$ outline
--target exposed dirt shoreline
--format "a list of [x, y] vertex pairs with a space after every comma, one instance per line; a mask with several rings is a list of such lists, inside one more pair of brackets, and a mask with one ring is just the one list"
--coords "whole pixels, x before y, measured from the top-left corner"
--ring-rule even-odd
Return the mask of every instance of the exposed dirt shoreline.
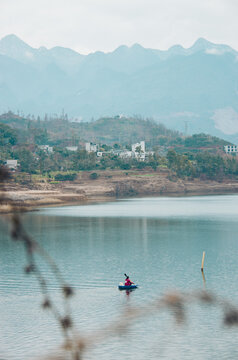
[[51, 184], [47, 182], [24, 185], [20, 185], [13, 182], [5, 183], [5, 198], [3, 202], [0, 206], [0, 213], [8, 213], [12, 211], [11, 202], [13, 201], [15, 206], [25, 211], [29, 211], [34, 210], [40, 207], [57, 206], [85, 204], [95, 202], [99, 202], [112, 201], [118, 198], [152, 196], [184, 196], [238, 193], [238, 181], [232, 180], [225, 180], [222, 182], [212, 181], [171, 179], [167, 170], [159, 170], [155, 172], [141, 171], [132, 171], [128, 172], [122, 171], [104, 171], [98, 172], [99, 177], [95, 181], [89, 178], [90, 172], [82, 172], [74, 182], [64, 182], [56, 184]]

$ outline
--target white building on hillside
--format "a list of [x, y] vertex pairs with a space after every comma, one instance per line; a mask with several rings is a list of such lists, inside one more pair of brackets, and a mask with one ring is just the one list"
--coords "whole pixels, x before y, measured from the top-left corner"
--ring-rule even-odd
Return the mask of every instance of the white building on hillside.
[[140, 141], [139, 143], [133, 144], [132, 145], [132, 151], [134, 154], [134, 155], [137, 159], [144, 160], [145, 160], [145, 141]]
[[6, 166], [7, 168], [12, 170], [16, 170], [19, 165], [18, 162], [18, 160], [7, 160], [6, 162]]
[[124, 150], [125, 151], [121, 151], [118, 155], [120, 156], [118, 157], [125, 158], [130, 158], [134, 156], [134, 153], [132, 151]]
[[228, 154], [236, 154], [238, 151], [238, 146], [236, 145], [228, 145], [224, 146], [224, 151]]
[[89, 142], [85, 144], [85, 148], [87, 152], [97, 152], [98, 150], [98, 145], [96, 144], [94, 144], [90, 142]]
[[76, 152], [78, 150], [78, 146], [68, 146], [65, 148], [69, 151]]
[[132, 144], [132, 152], [137, 152], [137, 148], [139, 148], [142, 150], [140, 151], [145, 153], [145, 141], [141, 141], [141, 142], [134, 144]]
[[53, 147], [52, 147], [48, 145], [39, 145], [38, 147], [42, 150], [48, 153], [53, 153]]

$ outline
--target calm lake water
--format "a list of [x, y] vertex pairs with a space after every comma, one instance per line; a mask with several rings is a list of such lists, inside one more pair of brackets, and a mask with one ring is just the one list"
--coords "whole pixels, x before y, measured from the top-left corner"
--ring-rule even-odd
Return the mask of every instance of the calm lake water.
[[[65, 279], [74, 287], [76, 294], [72, 300], [73, 316], [78, 329], [82, 334], [99, 329], [115, 319], [125, 310], [129, 312], [131, 307], [144, 305], [172, 289], [187, 291], [203, 288], [203, 280], [200, 271], [202, 252], [206, 251], [205, 266], [206, 288], [238, 304], [238, 195], [167, 198], [151, 198], [122, 200], [110, 203], [69, 207], [43, 209], [37, 212], [25, 214], [22, 219], [30, 233], [47, 251], [55, 260], [64, 274]], [[155, 313], [144, 320], [133, 324], [129, 332], [123, 333], [121, 337], [110, 338], [85, 354], [85, 359], [170, 359], [182, 360], [187, 359], [238, 359], [238, 328], [227, 328], [223, 326], [221, 309], [209, 306], [192, 305], [188, 307], [186, 324], [182, 326], [176, 325], [172, 315], [168, 313]], [[0, 222], [1, 263], [0, 270], [0, 359], [17, 360], [28, 360], [50, 352], [58, 347], [62, 342], [61, 332], [52, 316], [40, 309], [41, 297], [39, 287], [33, 276], [25, 275], [22, 270], [25, 262], [25, 255], [21, 244], [12, 242], [7, 234], [8, 226], [5, 220]], [[52, 296], [59, 306], [61, 298], [58, 284], [48, 268], [41, 263], [41, 268], [48, 280]], [[117, 286], [119, 282], [124, 280], [124, 272], [129, 274], [132, 280], [140, 285], [139, 289], [129, 294], [118, 291]]]

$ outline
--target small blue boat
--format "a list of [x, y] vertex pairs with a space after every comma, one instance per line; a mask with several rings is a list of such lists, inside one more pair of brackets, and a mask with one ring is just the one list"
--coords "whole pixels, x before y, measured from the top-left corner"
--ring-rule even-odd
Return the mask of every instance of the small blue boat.
[[137, 288], [139, 286], [135, 284], [129, 285], [131, 286], [126, 286], [122, 284], [119, 284], [118, 287], [119, 290], [132, 290]]

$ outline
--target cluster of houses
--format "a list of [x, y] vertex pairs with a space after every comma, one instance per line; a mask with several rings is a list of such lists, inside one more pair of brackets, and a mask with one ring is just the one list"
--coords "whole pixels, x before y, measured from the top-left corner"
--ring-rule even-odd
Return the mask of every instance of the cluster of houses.
[[138, 160], [144, 161], [149, 155], [153, 155], [155, 153], [151, 151], [150, 152], [146, 152], [145, 147], [145, 141], [141, 141], [138, 143], [132, 144], [131, 149], [132, 150], [122, 149], [113, 149], [109, 151], [97, 151], [99, 150], [99, 146], [98, 144], [88, 143], [85, 144], [85, 148], [87, 152], [95, 152], [97, 156], [98, 157], [102, 157], [107, 154], [113, 154], [118, 156], [122, 158], [135, 158]]
[[[145, 141], [141, 141], [137, 143], [131, 145], [131, 150], [123, 149], [112, 149], [108, 151], [100, 151], [100, 145], [90, 142], [85, 143], [85, 150], [88, 152], [96, 153], [97, 157], [102, 157], [107, 154], [113, 154], [125, 159], [134, 158], [141, 161], [146, 161], [144, 160], [155, 153], [152, 151], [146, 151], [145, 146]], [[13, 171], [16, 171], [20, 165], [18, 161], [19, 160], [11, 159], [5, 162], [6, 167]], [[226, 154], [238, 154], [238, 145], [225, 145], [224, 150]], [[53, 154], [53, 147], [46, 145], [39, 145], [39, 149], [40, 149], [49, 154]], [[80, 148], [77, 146], [68, 146], [65, 148], [69, 151], [75, 152]]]
[[[91, 152], [96, 153], [97, 157], [102, 157], [107, 154], [113, 154], [118, 156], [122, 158], [135, 158], [139, 160], [144, 161], [149, 155], [153, 155], [155, 153], [153, 152], [146, 152], [145, 147], [145, 141], [141, 141], [138, 143], [132, 144], [131, 149], [132, 150], [120, 149], [114, 149], [107, 151], [99, 151], [100, 147], [98, 144], [96, 144], [89, 142], [85, 143], [85, 149], [87, 152]], [[19, 168], [20, 164], [19, 164], [18, 160], [6, 160], [5, 164], [7, 168], [8, 168], [13, 171], [15, 171]], [[43, 151], [49, 154], [53, 154], [53, 147], [48, 145], [41, 145], [37, 146]], [[68, 146], [65, 148], [69, 151], [75, 152], [78, 150], [78, 146]]]

